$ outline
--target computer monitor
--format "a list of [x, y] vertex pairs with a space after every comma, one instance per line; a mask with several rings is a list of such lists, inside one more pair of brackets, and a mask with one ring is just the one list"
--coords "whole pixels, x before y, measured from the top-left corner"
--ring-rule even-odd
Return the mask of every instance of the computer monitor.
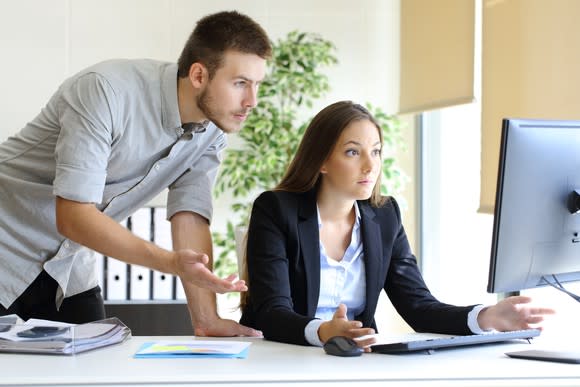
[[516, 119], [503, 119], [500, 155], [495, 207], [488, 289], [489, 293], [512, 292], [548, 285], [554, 286], [574, 297], [571, 293], [558, 284], [573, 281], [580, 281], [580, 187], [580, 121]]

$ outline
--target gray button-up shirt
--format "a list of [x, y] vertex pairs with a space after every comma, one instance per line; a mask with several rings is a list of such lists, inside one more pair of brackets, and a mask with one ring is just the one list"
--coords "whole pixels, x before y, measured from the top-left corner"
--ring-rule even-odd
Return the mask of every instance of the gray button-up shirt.
[[55, 302], [59, 306], [63, 298], [77, 294], [97, 285], [95, 253], [59, 234], [55, 222], [55, 196], [81, 202], [93, 202], [103, 212], [114, 219], [120, 221], [145, 204], [168, 186], [167, 218], [180, 211], [193, 211], [211, 220], [212, 210], [211, 191], [220, 162], [220, 153], [226, 144], [225, 134], [211, 122], [203, 132], [182, 131], [177, 99], [177, 64], [148, 60], [112, 60], [95, 65], [66, 80], [35, 119], [0, 145], [0, 303], [8, 308], [44, 268], [60, 285]]

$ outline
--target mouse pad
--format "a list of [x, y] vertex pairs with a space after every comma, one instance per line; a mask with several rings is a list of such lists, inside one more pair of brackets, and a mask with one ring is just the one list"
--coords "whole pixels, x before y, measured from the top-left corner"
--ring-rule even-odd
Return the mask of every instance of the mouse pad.
[[553, 351], [539, 350], [522, 350], [524, 351], [507, 352], [506, 355], [513, 358], [526, 359], [546, 361], [557, 362], [580, 364], [580, 352]]

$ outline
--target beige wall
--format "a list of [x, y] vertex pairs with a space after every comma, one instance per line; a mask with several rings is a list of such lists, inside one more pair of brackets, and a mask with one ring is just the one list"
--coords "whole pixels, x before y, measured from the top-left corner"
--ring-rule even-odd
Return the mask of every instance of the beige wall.
[[273, 0], [255, 0], [247, 1], [217, 0], [205, 3], [189, 0], [33, 0], [10, 1], [1, 0], [0, 5], [0, 46], [2, 50], [0, 105], [2, 109], [0, 120], [0, 138], [4, 138], [18, 129], [37, 112], [64, 78], [89, 65], [101, 60], [117, 57], [149, 57], [164, 60], [175, 60], [195, 23], [201, 16], [220, 10], [237, 9], [251, 16], [263, 25], [274, 40], [294, 29], [317, 32], [337, 45], [340, 64], [329, 71], [334, 89], [314, 110], [338, 99], [369, 101], [388, 109], [396, 104], [390, 85], [394, 84], [398, 63], [398, 1], [362, 0], [354, 9], [350, 1], [338, 0], [280, 2]]

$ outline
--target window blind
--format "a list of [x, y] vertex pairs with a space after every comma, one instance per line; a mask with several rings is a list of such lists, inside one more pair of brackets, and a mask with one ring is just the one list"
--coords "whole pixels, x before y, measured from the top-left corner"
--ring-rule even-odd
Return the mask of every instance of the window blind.
[[577, 20], [580, 13], [580, 2], [573, 0], [511, 0], [507, 1], [485, 0], [483, 4], [482, 59], [482, 140], [480, 212], [493, 213], [494, 208], [502, 118], [580, 119], [580, 26]]
[[402, 0], [400, 4], [401, 20], [400, 72], [399, 113], [411, 113], [471, 102], [474, 98], [473, 82], [474, 78], [474, 38], [475, 0], [439, 0], [435, 1], [413, 0]]

